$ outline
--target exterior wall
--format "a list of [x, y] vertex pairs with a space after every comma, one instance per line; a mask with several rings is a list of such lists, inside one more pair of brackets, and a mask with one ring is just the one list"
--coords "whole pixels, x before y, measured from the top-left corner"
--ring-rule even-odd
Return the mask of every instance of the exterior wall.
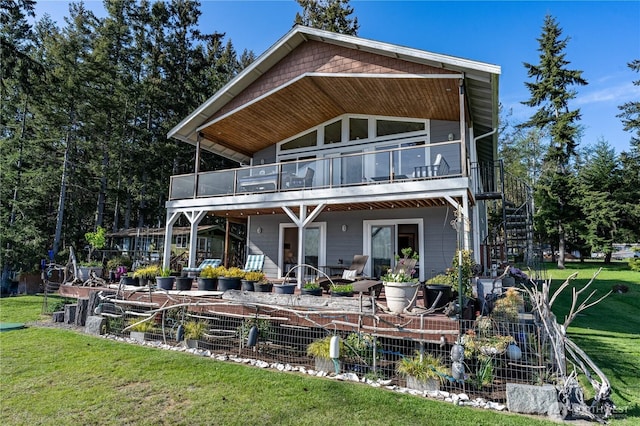
[[276, 145], [272, 145], [263, 150], [256, 153], [253, 157], [253, 165], [267, 164], [276, 163]]
[[[453, 133], [455, 139], [460, 139], [460, 126], [459, 122], [432, 120], [430, 122], [430, 130], [431, 132], [430, 139], [432, 143], [447, 141], [449, 133]], [[450, 173], [458, 173], [461, 171], [460, 156], [460, 145], [456, 144], [439, 146], [437, 152], [441, 153], [444, 159], [446, 160], [450, 167]], [[435, 154], [432, 154], [431, 162], [435, 161]]]
[[[326, 222], [327, 229], [326, 244], [326, 264], [336, 264], [341, 258], [347, 266], [355, 254], [363, 254], [363, 220], [373, 220], [423, 218], [424, 223], [424, 232], [425, 252], [421, 254], [424, 264], [424, 273], [425, 279], [442, 272], [450, 266], [456, 249], [457, 239], [456, 231], [451, 227], [450, 222], [454, 217], [453, 208], [443, 207], [429, 208], [341, 212], [332, 213], [328, 212], [321, 213], [314, 222]], [[290, 219], [285, 215], [261, 215], [251, 217], [248, 234], [249, 244], [249, 253], [265, 253], [265, 262], [264, 271], [268, 277], [277, 277], [278, 271], [279, 239], [279, 223], [291, 224]], [[347, 225], [347, 231], [342, 232], [342, 225]], [[259, 226], [262, 233], [256, 233]]]

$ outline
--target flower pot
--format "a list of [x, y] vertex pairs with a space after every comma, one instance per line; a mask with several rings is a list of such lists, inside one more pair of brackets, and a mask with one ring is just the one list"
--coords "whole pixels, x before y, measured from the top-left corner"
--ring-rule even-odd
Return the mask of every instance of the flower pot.
[[440, 382], [437, 378], [432, 378], [424, 380], [420, 380], [413, 376], [407, 376], [406, 380], [407, 388], [408, 388], [420, 391], [435, 391], [439, 390], [440, 386]]
[[218, 277], [218, 291], [236, 290], [240, 290], [241, 286], [241, 282], [240, 278], [222, 277]]
[[[319, 357], [314, 357], [314, 367], [316, 371], [323, 371], [328, 373], [332, 373], [336, 372], [335, 364], [333, 360], [329, 358]], [[341, 372], [342, 370], [342, 362], [338, 360], [338, 365]]]
[[145, 332], [135, 331], [131, 331], [130, 334], [130, 338], [135, 341], [142, 342], [146, 341], [145, 340]]
[[514, 287], [516, 282], [514, 277], [507, 276], [507, 277], [502, 278], [502, 285], [503, 289], [505, 289], [509, 287]]
[[331, 296], [336, 297], [352, 297], [353, 295], [353, 291], [331, 291]]
[[271, 292], [273, 287], [273, 283], [267, 283], [255, 282], [254, 285], [254, 291], [257, 292]]
[[199, 277], [197, 281], [198, 283], [198, 290], [209, 291], [215, 291], [217, 288], [217, 283], [218, 279], [216, 278], [201, 278]]
[[242, 279], [241, 282], [241, 290], [244, 291], [254, 291], [254, 287], [255, 281], [251, 281]]
[[302, 288], [301, 290], [301, 294], [306, 295], [318, 296], [322, 296], [323, 289], [322, 288], [318, 288], [308, 289]]
[[103, 269], [102, 267], [92, 266], [79, 266], [78, 269], [78, 278], [82, 280], [83, 281], [85, 281], [91, 277], [91, 272], [95, 273], [95, 274], [98, 278], [102, 278]]
[[432, 285], [427, 285], [424, 287], [423, 294], [425, 308], [431, 308], [434, 303], [440, 294], [440, 298], [434, 308], [439, 309], [444, 307], [448, 304], [451, 299], [452, 294], [451, 287], [447, 285], [439, 285], [436, 284]]
[[388, 309], [393, 313], [399, 314], [404, 312], [405, 310], [413, 307], [415, 303], [415, 297], [420, 284], [415, 282], [383, 282], [385, 289], [385, 295]]
[[189, 277], [177, 277], [176, 280], [176, 290], [184, 291], [188, 291], [191, 290], [193, 283], [193, 278]]
[[296, 286], [296, 284], [276, 284], [275, 286], [274, 284], [275, 293], [278, 294], [294, 294]]
[[174, 285], [175, 277], [169, 276], [171, 277], [156, 277], [156, 281], [158, 288], [166, 290], [172, 290]]
[[137, 278], [126, 276], [122, 277], [121, 276], [121, 280], [123, 285], [136, 286], [138, 285], [138, 278]]

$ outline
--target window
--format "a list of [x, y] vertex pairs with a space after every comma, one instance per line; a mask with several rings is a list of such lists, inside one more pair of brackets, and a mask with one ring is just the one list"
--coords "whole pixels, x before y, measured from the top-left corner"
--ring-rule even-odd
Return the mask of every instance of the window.
[[187, 248], [188, 244], [188, 237], [185, 235], [179, 235], [177, 236], [176, 237], [176, 248]]
[[330, 144], [337, 143], [341, 142], [342, 135], [341, 134], [342, 122], [343, 121], [339, 120], [324, 127], [324, 144]]
[[316, 146], [317, 142], [317, 130], [313, 131], [292, 140], [281, 145], [281, 150], [290, 150], [309, 147]]
[[368, 137], [368, 119], [364, 118], [349, 118], [349, 140], [352, 141], [352, 140], [367, 139]]
[[423, 121], [421, 122], [393, 121], [391, 120], [376, 120], [376, 133], [378, 137], [383, 136], [413, 132], [421, 131], [425, 131], [425, 124]]

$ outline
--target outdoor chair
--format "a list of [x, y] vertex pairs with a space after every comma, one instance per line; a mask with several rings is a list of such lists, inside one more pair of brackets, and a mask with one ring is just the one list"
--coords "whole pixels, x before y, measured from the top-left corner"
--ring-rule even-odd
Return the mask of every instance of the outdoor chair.
[[245, 265], [243, 270], [247, 272], [252, 271], [262, 271], [264, 265], [265, 255], [261, 254], [259, 255], [253, 254], [255, 255], [248, 255]]
[[216, 267], [221, 265], [222, 261], [221, 259], [206, 259], [197, 267], [192, 268], [186, 267], [187, 268], [182, 268], [182, 271], [187, 273], [188, 276], [191, 276], [191, 274], [195, 274], [197, 276], [201, 273], [204, 268], [208, 266]]
[[296, 176], [289, 177], [288, 186], [291, 188], [307, 188], [312, 186], [314, 174], [315, 174], [315, 169], [308, 167], [304, 176], [300, 177]]
[[369, 257], [368, 255], [355, 255], [350, 265], [345, 269], [341, 275], [337, 275], [326, 278], [320, 279], [318, 284], [328, 293], [332, 282], [335, 284], [353, 283], [360, 279], [364, 279], [362, 274]]

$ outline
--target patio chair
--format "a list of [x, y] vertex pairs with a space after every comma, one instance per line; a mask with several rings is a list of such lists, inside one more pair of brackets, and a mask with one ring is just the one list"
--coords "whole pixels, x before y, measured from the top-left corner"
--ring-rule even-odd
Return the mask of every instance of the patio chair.
[[307, 188], [312, 186], [314, 174], [315, 174], [315, 169], [308, 167], [304, 176], [303, 177], [293, 176], [289, 178], [288, 185], [291, 188]]
[[259, 255], [253, 254], [255, 255], [248, 255], [245, 265], [243, 270], [247, 272], [252, 271], [261, 271], [263, 270], [265, 255], [261, 254]]
[[337, 275], [322, 279], [321, 278], [318, 283], [327, 293], [329, 290], [332, 282], [335, 284], [353, 283], [358, 280], [366, 278], [362, 276], [362, 274], [369, 257], [368, 255], [355, 255], [350, 265], [343, 271], [342, 275]]
[[186, 267], [187, 268], [182, 268], [182, 271], [186, 272], [188, 276], [191, 276], [191, 274], [195, 274], [197, 276], [201, 273], [204, 268], [208, 266], [216, 267], [221, 265], [222, 261], [221, 259], [206, 259], [197, 267], [192, 268]]

